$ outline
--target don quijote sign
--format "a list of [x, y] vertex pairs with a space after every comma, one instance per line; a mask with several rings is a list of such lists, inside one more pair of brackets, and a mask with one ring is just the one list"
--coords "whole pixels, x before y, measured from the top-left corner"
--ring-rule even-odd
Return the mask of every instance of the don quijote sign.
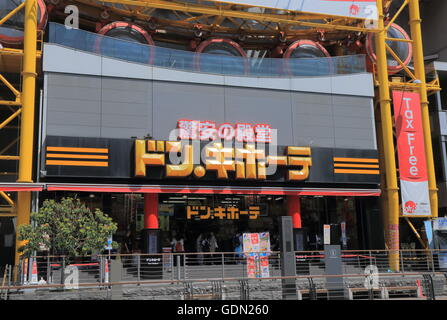
[[400, 178], [401, 189], [402, 209], [404, 216], [430, 216], [431, 214], [429, 198], [428, 179], [425, 152], [425, 147], [422, 123], [420, 97], [419, 93], [398, 91], [393, 91], [394, 112], [395, 116]]
[[285, 154], [277, 155], [277, 130], [266, 124], [235, 123], [237, 124], [223, 123], [218, 125], [212, 121], [206, 121], [182, 119], [177, 122], [177, 129], [170, 131], [169, 141], [157, 140], [135, 140], [135, 177], [145, 177], [149, 167], [165, 167], [165, 176], [181, 178], [193, 176], [198, 179], [202, 178], [210, 171], [215, 172], [217, 179], [229, 179], [229, 173], [239, 180], [249, 179], [264, 180], [269, 176], [275, 174], [278, 167], [286, 167], [286, 179], [290, 181], [299, 181], [306, 180], [309, 175], [309, 170], [312, 165], [311, 148], [307, 147], [289, 146], [285, 148]]

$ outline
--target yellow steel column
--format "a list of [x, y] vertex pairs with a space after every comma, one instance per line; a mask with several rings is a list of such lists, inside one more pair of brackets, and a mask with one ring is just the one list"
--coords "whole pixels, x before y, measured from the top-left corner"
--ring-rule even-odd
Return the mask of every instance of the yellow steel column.
[[[33, 155], [34, 121], [35, 95], [36, 78], [37, 38], [37, 0], [26, 0], [24, 20], [24, 49], [22, 79], [22, 109], [21, 120], [19, 173], [18, 182], [32, 182], [32, 165]], [[31, 192], [18, 192], [17, 211], [17, 226], [30, 223]], [[17, 249], [24, 244], [16, 239], [16, 246], [15, 265], [18, 266], [20, 256]]]
[[384, 155], [384, 159], [386, 174], [387, 210], [386, 216], [387, 222], [387, 228], [386, 232], [388, 241], [388, 247], [390, 251], [389, 256], [389, 263], [391, 271], [399, 271], [399, 202], [397, 181], [396, 172], [395, 153], [393, 139], [393, 130], [391, 110], [391, 103], [388, 74], [385, 40], [387, 31], [384, 29], [383, 0], [377, 0], [378, 14], [378, 28], [380, 32], [376, 34], [375, 39], [377, 62], [377, 74], [379, 82], [379, 96], [381, 120], [381, 126], [383, 141], [383, 149], [381, 153]]
[[430, 201], [432, 217], [438, 217], [438, 200], [436, 179], [433, 154], [431, 133], [427, 89], [422, 39], [421, 22], [418, 0], [409, 0], [409, 13], [410, 19], [411, 35], [413, 42], [413, 59], [416, 79], [421, 81], [418, 86], [420, 91], [423, 128], [424, 134], [425, 150], [427, 165], [428, 180], [429, 186]]

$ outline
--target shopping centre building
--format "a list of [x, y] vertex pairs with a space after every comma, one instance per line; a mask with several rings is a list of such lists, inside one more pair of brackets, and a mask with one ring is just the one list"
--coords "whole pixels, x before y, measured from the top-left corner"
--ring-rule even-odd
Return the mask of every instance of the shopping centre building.
[[[289, 214], [294, 216], [296, 228], [306, 227], [311, 238], [322, 237], [322, 225], [346, 223], [346, 231], [349, 236], [347, 247], [355, 249], [380, 245], [381, 240], [365, 238], [365, 229], [374, 225], [380, 230], [380, 217], [378, 213], [379, 171], [373, 104], [372, 76], [364, 71], [349, 75], [334, 74], [312, 78], [273, 78], [195, 73], [136, 64], [67, 48], [57, 44], [47, 43], [44, 50], [43, 63], [44, 80], [39, 181], [46, 184], [47, 196], [60, 196], [77, 191], [86, 191], [83, 196], [122, 223], [120, 230], [124, 235], [134, 223], [132, 233], [144, 228], [162, 229], [165, 241], [173, 230], [183, 235], [195, 245], [195, 240], [203, 230], [214, 230], [219, 241], [230, 242], [239, 231], [276, 231], [277, 217]], [[309, 248], [322, 248], [322, 242], [312, 245], [309, 239]], [[151, 215], [144, 219], [144, 211]]]

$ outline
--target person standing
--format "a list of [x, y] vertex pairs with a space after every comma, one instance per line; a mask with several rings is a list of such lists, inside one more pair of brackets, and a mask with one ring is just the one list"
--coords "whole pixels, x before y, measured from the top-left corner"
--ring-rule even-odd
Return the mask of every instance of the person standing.
[[203, 265], [203, 261], [204, 257], [202, 251], [203, 253], [202, 245], [203, 235], [201, 232], [197, 238], [196, 243], [196, 252], [198, 253], [197, 256], [197, 261], [199, 265]]
[[183, 236], [177, 237], [175, 232], [173, 232], [173, 236], [171, 242], [171, 244], [172, 250], [174, 254], [174, 265], [178, 264], [177, 263], [177, 258], [179, 255], [180, 259], [180, 265], [183, 265], [184, 253], [184, 238]]
[[243, 250], [243, 237], [241, 233], [239, 232], [234, 236], [233, 240], [234, 254], [235, 252], [234, 259], [237, 264], [241, 263], [240, 262], [240, 260], [243, 256], [242, 252]]
[[[218, 246], [217, 240], [213, 232], [211, 232], [209, 238], [210, 252], [213, 253], [217, 251], [215, 250], [219, 247]], [[211, 254], [212, 259], [212, 263], [213, 265], [215, 261], [217, 264], [217, 257], [215, 254]]]

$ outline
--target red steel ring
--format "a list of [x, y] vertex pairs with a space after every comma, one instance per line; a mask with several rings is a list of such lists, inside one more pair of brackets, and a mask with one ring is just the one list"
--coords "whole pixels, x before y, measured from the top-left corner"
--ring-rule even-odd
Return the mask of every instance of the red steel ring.
[[[200, 55], [205, 50], [208, 45], [216, 43], [225, 43], [229, 45], [235, 49], [239, 53], [242, 58], [246, 58], [247, 57], [246, 53], [239, 44], [234, 41], [230, 39], [224, 38], [210, 38], [200, 43], [195, 52], [200, 54], [195, 55], [195, 63], [194, 63], [196, 71], [200, 71]], [[244, 61], [244, 70], [246, 74], [248, 71], [248, 65], [247, 61]]]
[[[377, 57], [373, 49], [373, 34], [369, 33], [367, 37], [366, 46], [366, 50], [368, 55], [373, 62], [374, 63], [376, 63], [377, 59]], [[406, 65], [407, 65], [409, 64], [412, 58], [413, 52], [412, 46], [409, 42], [408, 45], [408, 57], [402, 62]], [[403, 35], [405, 39], [410, 40], [410, 38], [404, 29], [398, 25], [393, 23], [390, 28], [394, 28], [399, 31]], [[394, 74], [402, 70], [403, 68], [400, 64], [396, 66], [388, 66], [388, 70], [389, 74]]]
[[[102, 35], [107, 36], [107, 34], [110, 30], [121, 27], [126, 27], [135, 30], [144, 37], [147, 43], [147, 44], [151, 46], [150, 51], [150, 57], [148, 63], [152, 65], [153, 59], [153, 46], [155, 46], [155, 44], [148, 32], [144, 29], [138, 25], [130, 22], [116, 21], [111, 23], [110, 23], [101, 28], [98, 32], [99, 35]], [[98, 54], [101, 54], [101, 39], [99, 36], [96, 42], [95, 49]]]

